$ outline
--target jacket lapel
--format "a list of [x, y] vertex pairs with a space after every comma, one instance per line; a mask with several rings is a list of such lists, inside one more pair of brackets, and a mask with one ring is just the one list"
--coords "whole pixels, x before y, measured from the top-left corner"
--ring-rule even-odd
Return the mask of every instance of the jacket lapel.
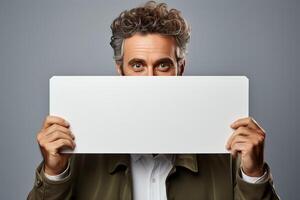
[[120, 193], [120, 199], [123, 200], [132, 200], [133, 198], [132, 191], [133, 193], [132, 176], [131, 172], [130, 155], [128, 154], [120, 154], [116, 155], [111, 155], [109, 160], [108, 161], [108, 173], [113, 174], [117, 172], [122, 171], [124, 174], [125, 179], [123, 180], [119, 180], [123, 182], [122, 186]]
[[194, 172], [198, 172], [198, 165], [197, 158], [197, 154], [177, 154], [175, 160], [174, 166], [180, 166], [190, 170], [190, 171]]

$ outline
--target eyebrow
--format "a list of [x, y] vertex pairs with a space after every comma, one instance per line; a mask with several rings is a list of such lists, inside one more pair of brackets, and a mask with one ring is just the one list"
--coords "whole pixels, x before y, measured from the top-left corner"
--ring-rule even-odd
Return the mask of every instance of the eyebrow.
[[131, 59], [128, 63], [130, 65], [132, 65], [136, 63], [141, 63], [145, 65], [146, 63], [146, 61], [142, 59], [136, 58]]
[[174, 65], [174, 64], [173, 60], [167, 57], [166, 58], [162, 58], [158, 60], [154, 63], [154, 67], [155, 66], [161, 63], [170, 63]]
[[[174, 65], [174, 64], [173, 60], [167, 57], [163, 58], [162, 58], [156, 61], [155, 60], [154, 66], [155, 66], [161, 63], [170, 63]], [[146, 63], [147, 62], [143, 59], [138, 58], [134, 58], [132, 59], [127, 63], [130, 65], [132, 65], [136, 63], [141, 63], [145, 65]]]

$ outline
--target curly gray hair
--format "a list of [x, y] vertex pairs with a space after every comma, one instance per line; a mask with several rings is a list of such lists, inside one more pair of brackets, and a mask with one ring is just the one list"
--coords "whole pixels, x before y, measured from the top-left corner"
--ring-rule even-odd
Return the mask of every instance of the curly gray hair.
[[158, 4], [154, 1], [149, 1], [143, 6], [134, 8], [130, 10], [125, 10], [112, 22], [111, 27], [112, 33], [110, 45], [111, 45], [114, 51], [114, 59], [116, 63], [122, 65], [123, 61], [123, 49], [124, 39], [128, 38], [132, 36], [136, 33], [141, 33], [145, 34], [150, 33], [158, 33], [164, 35], [172, 36], [175, 38], [177, 46], [176, 51], [176, 55], [178, 60], [184, 58], [187, 52], [187, 43], [189, 42], [190, 38], [191, 29], [184, 18], [181, 15], [180, 11], [173, 9], [168, 10], [167, 4], [163, 3]]

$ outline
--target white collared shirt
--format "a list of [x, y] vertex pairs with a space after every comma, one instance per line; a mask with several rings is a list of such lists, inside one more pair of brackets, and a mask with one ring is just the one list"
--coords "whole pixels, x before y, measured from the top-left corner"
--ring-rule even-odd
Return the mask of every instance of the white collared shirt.
[[159, 154], [155, 156], [151, 154], [131, 154], [131, 162], [133, 185], [133, 199], [140, 200], [167, 200], [166, 187], [165, 185], [166, 179], [174, 164], [175, 155], [169, 154]]

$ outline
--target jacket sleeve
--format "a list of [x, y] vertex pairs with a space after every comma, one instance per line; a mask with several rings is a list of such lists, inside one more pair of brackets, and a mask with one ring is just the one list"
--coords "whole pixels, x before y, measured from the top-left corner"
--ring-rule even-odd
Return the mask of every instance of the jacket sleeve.
[[249, 183], [243, 180], [241, 174], [240, 163], [240, 159], [239, 157], [235, 160], [233, 160], [233, 168], [234, 174], [233, 172], [234, 181], [233, 179], [234, 187], [234, 200], [278, 200], [280, 199], [278, 195], [276, 194], [271, 174], [270, 173], [270, 169], [266, 162], [265, 165], [265, 170], [266, 170], [269, 177], [268, 179], [260, 183]]
[[34, 185], [32, 189], [28, 195], [27, 200], [60, 200], [65, 199], [63, 200], [68, 200], [72, 198], [72, 193], [74, 180], [73, 175], [73, 165], [71, 160], [69, 174], [63, 180], [57, 181], [52, 181], [46, 178], [44, 172], [44, 168], [43, 170], [44, 163], [42, 162], [37, 168], [35, 174], [35, 178]]

